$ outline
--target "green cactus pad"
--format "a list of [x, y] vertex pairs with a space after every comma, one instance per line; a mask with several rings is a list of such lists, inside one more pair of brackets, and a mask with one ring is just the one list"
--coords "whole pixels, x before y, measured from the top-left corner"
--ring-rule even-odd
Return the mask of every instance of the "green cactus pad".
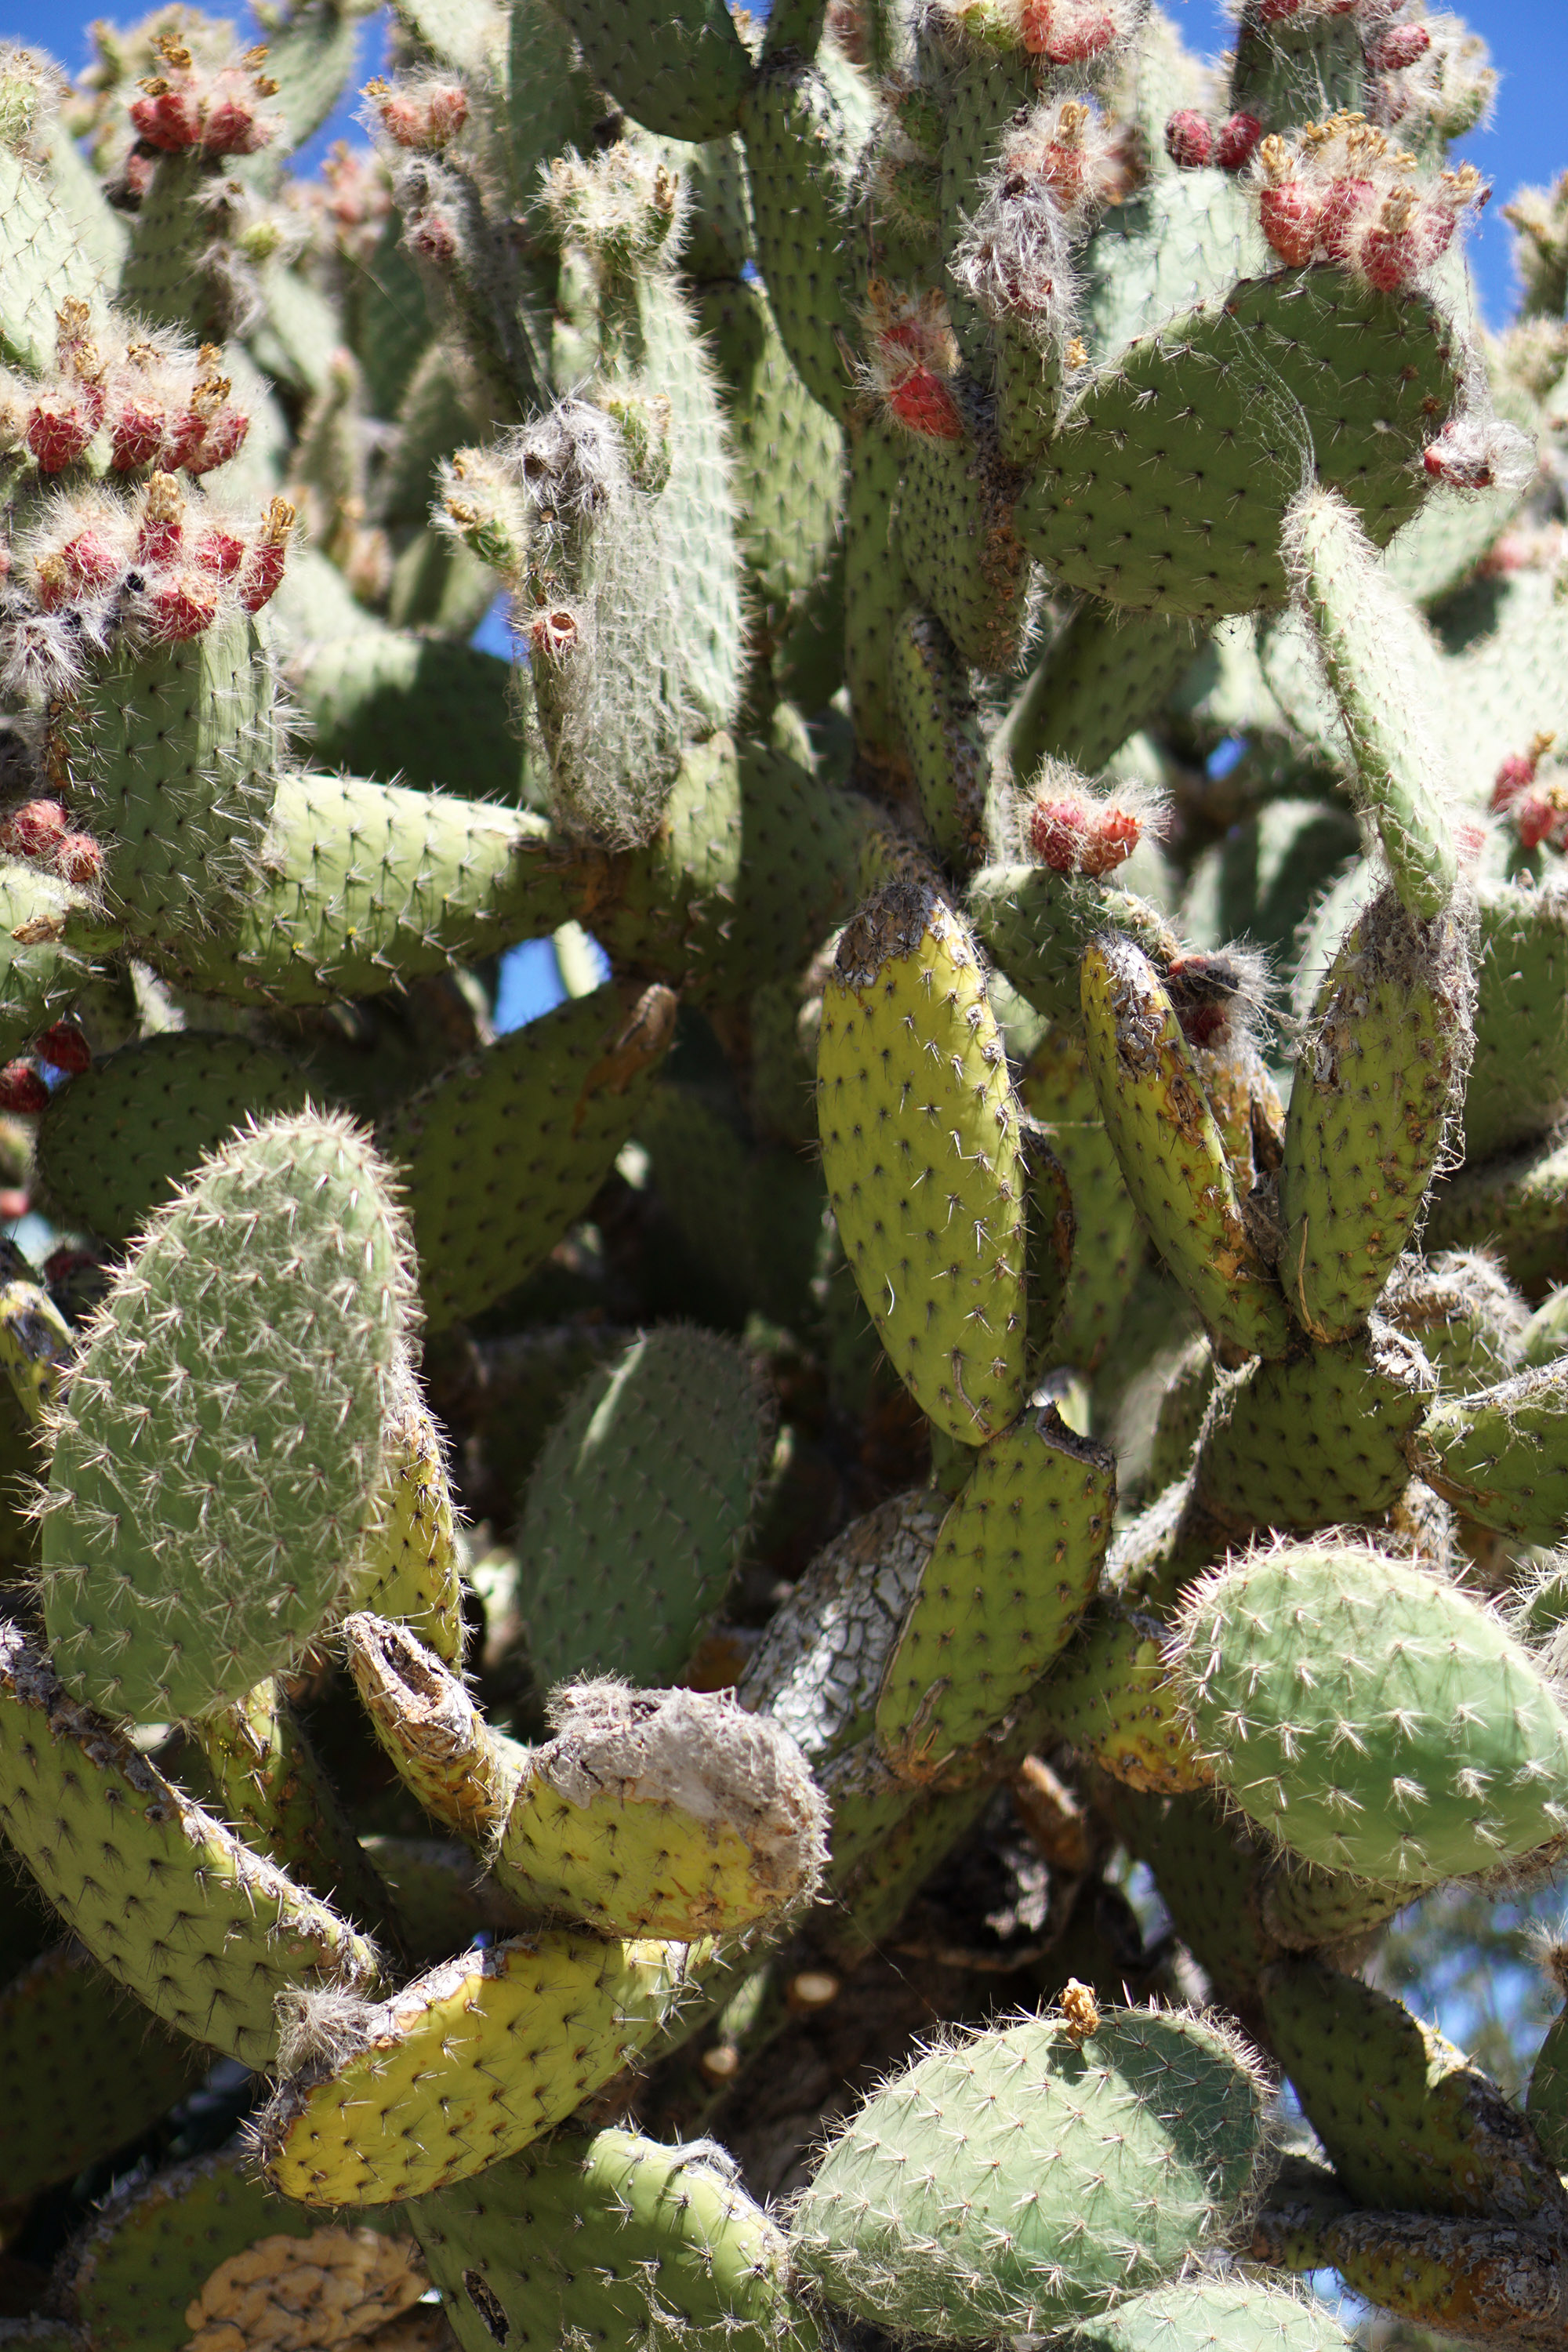
[[893, 700], [909, 752], [926, 826], [944, 864], [953, 872], [964, 873], [984, 854], [986, 765], [967, 668], [941, 623], [929, 614], [912, 610], [902, 616], [895, 630], [889, 667]]
[[68, 805], [105, 847], [103, 880], [110, 908], [133, 937], [152, 940], [165, 931], [231, 929], [258, 868], [282, 744], [276, 712], [278, 680], [258, 622], [238, 614], [187, 641], [114, 656], [51, 725], [48, 754]]
[[1415, 615], [1377, 568], [1370, 541], [1348, 499], [1325, 485], [1303, 492], [1284, 521], [1286, 558], [1352, 748], [1359, 804], [1376, 824], [1396, 893], [1412, 916], [1429, 919], [1443, 911], [1453, 896], [1457, 874], [1456, 854], [1447, 806], [1448, 785], [1442, 743], [1433, 723], [1443, 698], [1436, 652]]
[[1085, 948], [1081, 970], [1082, 1005], [1089, 1062], [1108, 1137], [1115, 1148], [1128, 1190], [1165, 1262], [1215, 1333], [1247, 1353], [1281, 1357], [1290, 1345], [1290, 1328], [1282, 1295], [1247, 1230], [1223, 1142], [1170, 999], [1147, 958], [1130, 940], [1108, 932]]
[[287, 1695], [270, 1676], [242, 1696], [192, 1726], [191, 1736], [210, 1774], [219, 1810], [251, 1846], [279, 1864], [300, 1885], [335, 1903], [365, 1931], [397, 1939], [399, 1925], [389, 1891], [359, 1844], [341, 1799], [314, 1751]]
[[1409, 1478], [1405, 1446], [1431, 1407], [1436, 1381], [1419, 1348], [1386, 1325], [1374, 1324], [1361, 1341], [1310, 1349], [1283, 1363], [1252, 1365], [1240, 1376], [1221, 1379], [1198, 1446], [1194, 1484], [1195, 1497], [1223, 1526], [1239, 1534], [1257, 1527], [1316, 1528], [1375, 1514], [1392, 1506]]
[[194, 2159], [119, 2184], [65, 2257], [59, 2279], [92, 2342], [105, 2352], [183, 2352], [194, 2335], [185, 2314], [216, 2268], [259, 2241], [277, 2236], [304, 2237], [320, 2225], [319, 2217], [270, 2191], [244, 2169], [238, 2148]]
[[84, 300], [93, 307], [101, 326], [103, 312], [102, 290], [95, 269], [47, 174], [8, 143], [0, 152], [0, 360], [38, 376], [49, 371], [55, 356], [58, 310], [67, 300]]
[[1063, 1741], [1112, 1777], [1145, 1793], [1189, 1794], [1213, 1777], [1195, 1751], [1167, 1664], [1165, 1629], [1161, 1622], [1106, 1600], [1092, 1607], [1047, 1677], [1037, 1699], [1050, 1739]]
[[671, 992], [658, 983], [640, 993], [608, 983], [587, 996], [571, 1001], [460, 1062], [403, 1106], [381, 1129], [382, 1148], [405, 1172], [427, 1326], [437, 1331], [514, 1291], [587, 1208], [631, 1131], [651, 1073], [671, 1041], [675, 1007]]
[[211, 2053], [137, 2017], [131, 2004], [116, 2000], [118, 1990], [85, 1955], [68, 1944], [45, 1953], [0, 1990], [0, 2072], [8, 2085], [8, 2120], [0, 2167], [0, 2199], [11, 2206], [25, 2204], [44, 2188], [68, 2180], [143, 2134], [168, 2108], [197, 2087], [208, 2071]]
[[102, 1717], [76, 1703], [20, 1631], [0, 1630], [0, 1827], [82, 1946], [165, 2024], [254, 2068], [269, 2065], [277, 2054], [276, 1996], [308, 1985], [366, 1988], [378, 1970], [375, 1950], [322, 1903], [307, 1895], [187, 1799]]
[[1568, 2218], [1568, 2197], [1523, 2117], [1491, 2081], [1434, 2028], [1422, 2023], [1391, 1995], [1307, 1960], [1273, 1967], [1264, 1979], [1264, 2008], [1273, 2045], [1343, 2187], [1363, 2207], [1507, 2220], [1557, 2231]]
[[1426, 1482], [1472, 1518], [1527, 1544], [1548, 1544], [1560, 1540], [1568, 1517], [1568, 1368], [1560, 1364], [1531, 1370], [1468, 1395], [1440, 1400], [1416, 1438], [1414, 1458]]
[[742, 121], [755, 230], [756, 256], [784, 345], [807, 391], [835, 417], [842, 417], [852, 386], [840, 339], [856, 339], [854, 271], [847, 246], [855, 148], [854, 131], [826, 75], [817, 66], [787, 57], [766, 62], [745, 98]]
[[656, 133], [692, 142], [721, 138], [734, 130], [753, 73], [750, 58], [723, 0], [681, 0], [679, 7], [660, 4], [660, 0], [637, 0], [631, 6], [608, 5], [608, 0], [560, 0], [562, 15], [581, 44], [587, 65], [637, 121]]
[[1286, 513], [1301, 482], [1301, 417], [1313, 426], [1319, 478], [1352, 501], [1373, 542], [1382, 546], [1417, 509], [1421, 490], [1409, 467], [1458, 394], [1460, 364], [1447, 324], [1424, 297], [1360, 293], [1336, 270], [1306, 270], [1237, 284], [1222, 305], [1201, 306], [1131, 342], [1076, 392], [1016, 512], [1020, 535], [1062, 583], [1126, 609], [1209, 617], [1281, 603], [1288, 586], [1279, 547]]
[[54, 1093], [39, 1125], [37, 1150], [37, 1182], [58, 1223], [118, 1244], [128, 1240], [195, 1170], [200, 1160], [247, 1120], [302, 1110], [310, 1087], [307, 1073], [279, 1054], [229, 1033], [169, 1031], [122, 1045]]
[[1462, 1079], [1468, 1043], [1468, 963], [1463, 930], [1446, 910], [1426, 919], [1409, 914], [1390, 889], [1362, 912], [1343, 940], [1314, 1009], [1313, 1026], [1302, 1043], [1290, 1099], [1280, 1181], [1281, 1277], [1301, 1324], [1320, 1340], [1342, 1340], [1364, 1319], [1415, 1226], [1442, 1149]]
[[1486, 1247], [1494, 1251], [1515, 1286], [1529, 1297], [1540, 1295], [1550, 1285], [1568, 1282], [1568, 1145], [1550, 1150], [1534, 1149], [1463, 1168], [1436, 1192], [1426, 1237], [1430, 1247], [1456, 1250]]
[[896, 1369], [930, 1418], [954, 1438], [973, 1445], [1003, 1429], [1020, 1409], [1026, 1361], [1023, 1180], [1018, 1123], [1002, 1042], [987, 1002], [974, 946], [962, 922], [935, 893], [920, 883], [894, 883], [864, 908], [844, 935], [825, 993], [818, 1065], [819, 1116], [829, 1197], [860, 1292]]
[[894, 635], [902, 614], [917, 601], [899, 545], [895, 520], [906, 437], [893, 419], [851, 415], [847, 420], [848, 475], [845, 507], [844, 665], [858, 747], [875, 771], [901, 776], [910, 764], [894, 699], [892, 667]]
[[948, 1759], [999, 1727], [1024, 1691], [1046, 1671], [1067, 1641], [1098, 1582], [1115, 1511], [1115, 1465], [1107, 1449], [1076, 1434], [1049, 1405], [989, 1442], [948, 1516], [913, 1596], [897, 1649], [889, 1662], [877, 1709], [878, 1738], [903, 1777], [931, 1778]]
[[1464, 1155], [1471, 1162], [1517, 1150], [1531, 1137], [1543, 1136], [1556, 1127], [1568, 1105], [1568, 886], [1552, 879], [1536, 889], [1484, 881], [1478, 889], [1476, 1045], [1464, 1101]]
[[1289, 1951], [1333, 1951], [1358, 1945], [1385, 1926], [1410, 1899], [1409, 1889], [1376, 1885], [1344, 1873], [1318, 1869], [1288, 1853], [1278, 1856], [1263, 1869], [1257, 1889], [1258, 1913], [1269, 1939]]
[[[289, 680], [310, 719], [312, 756], [323, 770], [340, 764], [356, 774], [394, 776], [405, 785], [464, 792], [476, 801], [510, 802], [519, 796], [523, 763], [508, 701], [509, 666], [491, 653], [391, 628], [357, 625], [352, 634], [312, 638], [289, 664]], [[421, 483], [421, 508], [429, 498], [428, 478]]]
[[1150, 717], [1191, 667], [1200, 643], [1200, 632], [1191, 620], [1155, 614], [1141, 620], [1090, 602], [1084, 604], [1053, 643], [1032, 674], [1005, 723], [1006, 746], [1017, 775], [1028, 778], [1046, 757], [1060, 759], [1088, 774], [1099, 772]]
[[967, 2037], [931, 2053], [885, 2083], [836, 2139], [795, 2208], [791, 2238], [798, 2266], [827, 2300], [886, 2327], [963, 2341], [1062, 2326], [1179, 2269], [1190, 2252], [1224, 2228], [1251, 2178], [1261, 2134], [1261, 2091], [1246, 2056], [1213, 2025], [1186, 2015], [1105, 2009], [1093, 2025], [1049, 2016]]
[[1015, 521], [1019, 479], [987, 439], [955, 441], [914, 435], [906, 451], [899, 504], [898, 533], [902, 558], [916, 593], [938, 616], [963, 660], [982, 674], [1003, 674], [1013, 668], [1022, 649], [1028, 614], [1030, 558]]
[[42, 1549], [44, 1615], [58, 1664], [81, 1696], [137, 1721], [205, 1713], [294, 1663], [346, 1597], [376, 1515], [384, 1424], [405, 1372], [409, 1313], [406, 1234], [383, 1163], [350, 1123], [310, 1112], [274, 1119], [226, 1145], [153, 1220], [87, 1334], [68, 1403], [58, 1412]]
[[616, 1361], [590, 1373], [548, 1438], [531, 1478], [519, 1540], [524, 1572], [519, 1599], [529, 1622], [531, 1659], [545, 1687], [586, 1674], [624, 1674], [644, 1687], [668, 1683], [682, 1672], [738, 1561], [771, 1452], [773, 1412], [752, 1360], [731, 1341], [694, 1328], [671, 1326], [638, 1337]]
[[1327, 2308], [1258, 2283], [1218, 2278], [1185, 2282], [1134, 2295], [1101, 2317], [1080, 2325], [1061, 2340], [1060, 2352], [1350, 2352], [1351, 2341]]
[[416, 1409], [386, 1435], [382, 1503], [353, 1594], [355, 1609], [405, 1622], [447, 1665], [460, 1670], [464, 1653], [463, 1590], [454, 1506], [439, 1433], [427, 1412]]
[[499, 2330], [518, 2352], [548, 2352], [574, 2339], [629, 2343], [654, 2322], [689, 2331], [693, 2343], [721, 2342], [732, 2352], [811, 2352], [820, 2340], [816, 2322], [788, 2292], [787, 2242], [778, 2227], [711, 2158], [706, 2145], [671, 2149], [624, 2129], [562, 2135], [492, 2167], [471, 2181], [420, 2198], [408, 2214], [463, 2352], [492, 2352]]
[[[1174, 1673], [1197, 1742], [1223, 1790], [1256, 1822], [1304, 1860], [1413, 1891], [1441, 1877], [1487, 1870], [1562, 1835], [1568, 1791], [1568, 1721], [1536, 1667], [1494, 1618], [1449, 1584], [1371, 1550], [1325, 1543], [1289, 1547], [1240, 1559], [1199, 1583], [1184, 1601]], [[1356, 1741], [1342, 1738], [1345, 1723], [1357, 1726]]]
[[536, 2140], [658, 2035], [671, 2020], [704, 1948], [653, 1942], [606, 1942], [583, 1931], [559, 1930], [516, 1937], [460, 1957], [409, 1982], [389, 2002], [350, 2015], [322, 2012], [321, 2054], [310, 2053], [308, 2011], [295, 2064], [258, 2123], [267, 2178], [279, 2192], [311, 2206], [372, 2206], [406, 2200], [468, 2179]]
[[202, 992], [278, 1005], [320, 1004], [372, 993], [528, 938], [550, 935], [577, 911], [564, 861], [544, 819], [530, 814], [354, 778], [287, 773], [279, 779], [258, 861], [259, 874], [223, 937], [194, 938], [167, 924], [142, 942], [150, 961], [171, 980]]
[[1104, 1124], [1081, 1040], [1055, 1024], [1034, 1048], [1019, 1074], [1018, 1091], [1026, 1111], [1038, 1124], [1068, 1176], [1074, 1213], [1074, 1252], [1066, 1297], [1049, 1339], [1048, 1353], [1057, 1361], [1093, 1374], [1114, 1339], [1145, 1246], [1138, 1214]]

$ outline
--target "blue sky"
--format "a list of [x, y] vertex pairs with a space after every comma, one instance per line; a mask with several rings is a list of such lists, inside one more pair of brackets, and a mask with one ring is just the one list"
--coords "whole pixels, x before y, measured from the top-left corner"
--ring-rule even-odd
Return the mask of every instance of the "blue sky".
[[[1510, 238], [1496, 207], [1522, 182], [1547, 180], [1568, 166], [1568, 0], [1473, 0], [1459, 11], [1488, 42], [1503, 78], [1491, 129], [1477, 133], [1462, 151], [1497, 184], [1498, 197], [1476, 237], [1474, 256], [1483, 310], [1492, 324], [1502, 323], [1511, 306]], [[107, 15], [129, 21], [141, 12], [135, 5], [69, 5], [63, 0], [0, 0], [0, 33], [50, 48], [74, 72], [89, 56], [86, 26], [95, 15]], [[1224, 47], [1226, 37], [1221, 0], [1164, 0], [1194, 47], [1208, 53]], [[363, 75], [374, 70], [374, 27], [362, 38]], [[332, 136], [357, 135], [347, 121], [330, 125], [318, 147]]]

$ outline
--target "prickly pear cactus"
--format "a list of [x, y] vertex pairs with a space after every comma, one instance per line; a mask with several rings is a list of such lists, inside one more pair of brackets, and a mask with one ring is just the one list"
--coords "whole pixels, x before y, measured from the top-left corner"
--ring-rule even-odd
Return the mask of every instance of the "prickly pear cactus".
[[1451, 155], [1492, 80], [1481, 44], [1425, 0], [1238, 0], [1227, 57], [1203, 65], [1153, 0], [394, 0], [361, 140], [298, 159], [353, 96], [361, 0], [276, 0], [262, 44], [184, 5], [95, 28], [71, 84], [50, 60], [0, 46], [0, 2336], [55, 2352], [869, 2352], [1030, 2337], [1066, 2352], [1323, 2351], [1346, 2338], [1318, 2273], [1425, 2341], [1568, 2352], [1565, 2019], [1465, 2050], [1424, 2012], [1423, 1987], [1486, 1972], [1568, 1854], [1568, 180], [1506, 207], [1520, 239], [1521, 315], [1482, 334], [1465, 235], [1489, 190]]

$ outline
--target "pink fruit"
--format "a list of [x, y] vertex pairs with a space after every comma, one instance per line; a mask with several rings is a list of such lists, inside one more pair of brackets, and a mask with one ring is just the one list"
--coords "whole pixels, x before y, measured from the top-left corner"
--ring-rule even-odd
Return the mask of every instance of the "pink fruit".
[[85, 1034], [75, 1022], [63, 1019], [40, 1034], [34, 1042], [34, 1049], [42, 1062], [68, 1075], [79, 1075], [91, 1065], [92, 1052]]
[[81, 833], [66, 833], [59, 838], [53, 861], [57, 871], [62, 878], [79, 887], [94, 887], [101, 877], [103, 854], [100, 845], [91, 836]]
[[1215, 141], [1215, 160], [1222, 170], [1231, 173], [1241, 171], [1251, 159], [1263, 135], [1263, 125], [1258, 117], [1245, 111], [1237, 111], [1227, 118], [1220, 126]]
[[943, 382], [927, 369], [917, 367], [889, 390], [888, 404], [894, 416], [910, 430], [922, 436], [949, 441], [963, 440], [963, 425], [951, 391]]
[[180, 152], [195, 146], [201, 139], [202, 130], [199, 103], [195, 92], [188, 88], [174, 89], [159, 78], [142, 85], [143, 95], [132, 101], [130, 110], [132, 122], [143, 141], [163, 152]]
[[1260, 201], [1261, 226], [1269, 247], [1288, 267], [1303, 267], [1310, 262], [1317, 242], [1322, 210], [1321, 198], [1299, 182], [1264, 189]]
[[1209, 122], [1194, 110], [1184, 109], [1172, 112], [1165, 125], [1164, 141], [1166, 151], [1172, 161], [1181, 169], [1198, 169], [1209, 164], [1214, 152], [1214, 136]]
[[1077, 799], [1051, 798], [1038, 800], [1030, 813], [1027, 828], [1031, 846], [1043, 864], [1058, 873], [1100, 877], [1122, 863], [1137, 845], [1142, 830], [1136, 813], [1113, 805], [1101, 805]]
[[168, 427], [167, 412], [163, 403], [147, 395], [126, 400], [111, 425], [111, 465], [115, 470], [124, 472], [158, 460]]
[[0, 849], [9, 856], [30, 859], [51, 856], [66, 835], [66, 814], [61, 803], [41, 798], [23, 804], [0, 819]]
[[43, 474], [59, 473], [79, 457], [91, 440], [95, 427], [88, 405], [79, 390], [68, 394], [38, 394], [29, 411], [23, 438]]
[[1342, 176], [1331, 181], [1321, 211], [1319, 234], [1325, 253], [1330, 259], [1344, 264], [1352, 258], [1357, 232], [1377, 199], [1377, 193], [1371, 180], [1355, 176]]
[[1539, 761], [1528, 754], [1517, 753], [1506, 754], [1498, 770], [1489, 798], [1489, 806], [1493, 814], [1501, 814], [1534, 782]]
[[90, 593], [106, 587], [115, 579], [121, 568], [120, 558], [101, 530], [89, 525], [61, 547], [59, 553], [76, 590]]
[[1366, 50], [1366, 62], [1374, 71], [1390, 72], [1402, 70], [1415, 63], [1429, 51], [1431, 45], [1430, 31], [1424, 24], [1392, 26], [1371, 44]]
[[41, 1112], [49, 1102], [49, 1089], [37, 1068], [28, 1061], [17, 1058], [0, 1068], [0, 1112], [30, 1115]]
[[217, 585], [202, 574], [188, 570], [153, 586], [147, 596], [147, 607], [153, 635], [161, 642], [180, 642], [194, 638], [211, 627], [217, 609]]
[[192, 550], [193, 560], [199, 567], [226, 580], [238, 572], [247, 552], [245, 541], [232, 531], [215, 525], [207, 528], [196, 539]]
[[184, 439], [181, 462], [187, 472], [198, 478], [231, 459], [244, 444], [249, 429], [249, 416], [226, 401], [207, 417], [202, 434], [194, 439]]
[[202, 130], [201, 142], [205, 152], [215, 156], [253, 154], [268, 145], [275, 134], [276, 124], [258, 115], [254, 101], [243, 95], [227, 94], [218, 97], [207, 111]]

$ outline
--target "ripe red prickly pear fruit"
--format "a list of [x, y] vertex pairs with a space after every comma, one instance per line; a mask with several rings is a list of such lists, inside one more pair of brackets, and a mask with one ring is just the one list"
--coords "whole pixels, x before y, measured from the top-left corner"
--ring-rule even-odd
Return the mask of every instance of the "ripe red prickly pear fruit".
[[1431, 48], [1431, 35], [1426, 24], [1411, 24], [1391, 27], [1372, 42], [1366, 51], [1366, 62], [1375, 72], [1401, 71], [1416, 62]]
[[286, 499], [274, 497], [264, 515], [260, 538], [251, 549], [239, 579], [238, 593], [241, 607], [252, 614], [261, 609], [270, 599], [283, 577], [290, 532], [295, 521], [295, 509]]
[[37, 1067], [27, 1059], [16, 1059], [0, 1068], [0, 1111], [27, 1115], [40, 1113], [49, 1102], [49, 1088]]
[[234, 531], [215, 524], [207, 527], [197, 537], [192, 549], [192, 558], [196, 565], [222, 579], [229, 579], [238, 572], [247, 554], [246, 541]]
[[1491, 791], [1489, 806], [1493, 814], [1502, 814], [1535, 782], [1541, 761], [1552, 747], [1556, 739], [1553, 733], [1536, 734], [1528, 752], [1507, 753], [1500, 765]]
[[50, 799], [38, 799], [26, 803], [0, 818], [0, 850], [12, 856], [31, 859], [52, 856], [66, 835], [67, 819], [63, 804]]
[[1258, 118], [1244, 110], [1238, 110], [1228, 117], [1220, 126], [1215, 139], [1215, 160], [1221, 169], [1229, 173], [1237, 173], [1249, 163], [1262, 138], [1263, 127]]
[[393, 85], [379, 78], [365, 86], [364, 96], [374, 103], [381, 126], [396, 145], [410, 150], [438, 151], [459, 134], [468, 120], [469, 101], [467, 90], [458, 81], [425, 79], [403, 85]]
[[182, 642], [203, 634], [216, 617], [218, 585], [208, 576], [189, 568], [151, 587], [146, 601], [152, 635], [160, 642]]
[[1037, 799], [1027, 815], [1027, 836], [1032, 850], [1044, 865], [1059, 873], [1100, 877], [1121, 865], [1138, 845], [1142, 824], [1136, 811], [1113, 803], [1100, 803], [1081, 795], [1047, 793]]
[[23, 438], [41, 472], [51, 475], [62, 471], [84, 453], [97, 426], [82, 386], [78, 386], [68, 392], [39, 394], [29, 409]]
[[1322, 198], [1299, 182], [1290, 182], [1263, 190], [1260, 201], [1260, 217], [1265, 236], [1273, 252], [1289, 267], [1303, 267], [1310, 263], [1317, 244], [1322, 212]]
[[170, 562], [180, 551], [184, 541], [185, 499], [172, 473], [158, 472], [149, 479], [144, 497], [142, 513], [135, 545], [135, 558], [140, 564], [153, 564]]
[[77, 887], [90, 888], [96, 886], [101, 877], [103, 864], [102, 847], [92, 835], [84, 833], [66, 832], [59, 836], [53, 861], [56, 870], [62, 879]]
[[43, 1064], [69, 1075], [79, 1075], [90, 1066], [93, 1053], [86, 1036], [77, 1023], [68, 1019], [56, 1024], [34, 1040], [34, 1050]]
[[1182, 109], [1172, 112], [1165, 124], [1164, 140], [1166, 152], [1180, 169], [1197, 169], [1207, 165], [1213, 157], [1215, 143], [1212, 129], [1205, 118], [1193, 109]]

